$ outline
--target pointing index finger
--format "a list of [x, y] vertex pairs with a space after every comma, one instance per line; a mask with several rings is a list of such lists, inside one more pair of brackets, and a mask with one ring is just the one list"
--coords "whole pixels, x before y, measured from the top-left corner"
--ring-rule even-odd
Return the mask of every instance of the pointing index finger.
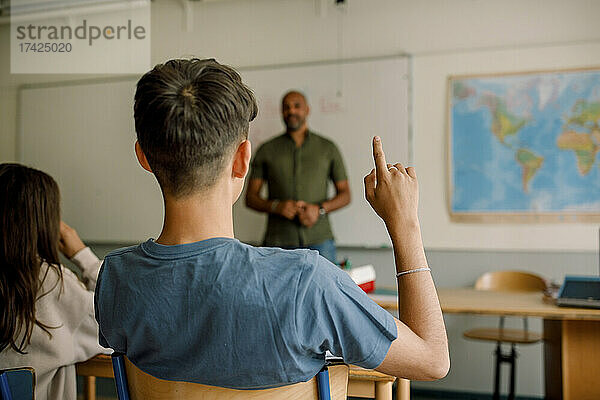
[[387, 169], [387, 165], [384, 152], [383, 151], [382, 144], [381, 140], [379, 136], [375, 136], [373, 139], [373, 156], [375, 163], [376, 177], [377, 175], [378, 180], [386, 174], [389, 173]]

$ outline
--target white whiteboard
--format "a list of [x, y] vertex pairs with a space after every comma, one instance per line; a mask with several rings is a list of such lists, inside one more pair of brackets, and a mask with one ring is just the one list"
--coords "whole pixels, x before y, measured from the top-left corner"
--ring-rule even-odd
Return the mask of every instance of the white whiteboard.
[[163, 208], [160, 190], [153, 176], [139, 166], [134, 153], [135, 133], [133, 117], [133, 98], [135, 91], [136, 77], [123, 80], [102, 81], [97, 83], [65, 84], [58, 86], [23, 88], [20, 92], [20, 161], [27, 165], [41, 169], [55, 178], [60, 188], [63, 220], [77, 229], [84, 242], [135, 242], [159, 235], [163, 219]]
[[[27, 86], [20, 90], [19, 122], [20, 126], [20, 161], [50, 173], [61, 187], [63, 218], [77, 229], [83, 239], [92, 242], [137, 242], [159, 235], [163, 218], [162, 200], [158, 186], [153, 177], [138, 166], [133, 150], [135, 135], [132, 111], [136, 78]], [[299, 89], [307, 95], [311, 107], [310, 128], [333, 140], [338, 146], [344, 159], [352, 192], [352, 204], [330, 215], [337, 244], [349, 246], [378, 246], [390, 244], [383, 224], [364, 200], [362, 180], [372, 167], [370, 140], [376, 134], [382, 137], [388, 159], [408, 163], [411, 157], [410, 140], [410, 88], [409, 59], [405, 57], [375, 59], [266, 68], [240, 71], [245, 82], [255, 91], [259, 104], [259, 117], [250, 125], [250, 136], [254, 152], [261, 143], [284, 130], [280, 116], [280, 97], [290, 88]], [[234, 207], [235, 236], [244, 242], [261, 243], [266, 223], [265, 216], [245, 208], [243, 196]]]

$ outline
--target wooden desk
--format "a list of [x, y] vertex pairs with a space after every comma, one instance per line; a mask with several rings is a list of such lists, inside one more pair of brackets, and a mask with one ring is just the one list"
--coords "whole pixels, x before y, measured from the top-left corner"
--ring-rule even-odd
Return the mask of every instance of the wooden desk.
[[87, 361], [76, 364], [76, 374], [84, 377], [84, 400], [96, 400], [96, 377], [110, 378], [114, 378], [112, 366], [111, 356], [101, 354], [95, 356]]
[[[351, 366], [349, 370], [348, 391], [348, 396], [357, 397], [369, 397], [378, 400], [392, 400], [392, 385], [396, 378], [378, 372], [373, 370], [368, 370], [355, 366]], [[96, 400], [96, 377], [114, 378], [111, 357], [107, 355], [98, 355], [84, 362], [76, 364], [77, 375], [84, 376], [84, 400]], [[402, 386], [406, 394], [406, 384], [399, 383], [399, 387]], [[408, 400], [405, 394], [404, 397], [397, 397], [401, 400]]]
[[[441, 308], [444, 313], [466, 313], [471, 314], [542, 317], [544, 321], [545, 390], [547, 400], [563, 399], [568, 400], [600, 399], [600, 380], [598, 376], [600, 369], [600, 310], [558, 307], [546, 301], [541, 293], [507, 293], [484, 291], [477, 291], [473, 289], [459, 289], [439, 288], [438, 292]], [[373, 299], [384, 308], [397, 310], [397, 301], [394, 295], [371, 295]]]

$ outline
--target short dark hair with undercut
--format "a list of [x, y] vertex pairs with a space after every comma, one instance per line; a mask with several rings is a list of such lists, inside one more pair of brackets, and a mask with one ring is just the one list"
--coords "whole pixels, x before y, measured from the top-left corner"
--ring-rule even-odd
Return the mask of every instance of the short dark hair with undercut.
[[249, 124], [257, 115], [258, 107], [252, 91], [242, 83], [241, 77], [233, 68], [219, 63], [213, 59], [175, 59], [156, 66], [138, 81], [135, 95], [134, 116], [137, 139], [163, 191], [177, 198], [192, 194], [210, 187], [216, 182], [228, 158], [242, 141], [247, 139]]

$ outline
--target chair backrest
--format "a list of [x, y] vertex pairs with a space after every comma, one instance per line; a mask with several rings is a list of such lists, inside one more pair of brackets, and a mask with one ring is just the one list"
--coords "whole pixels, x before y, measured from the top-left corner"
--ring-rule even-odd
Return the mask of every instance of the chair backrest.
[[[113, 364], [119, 400], [170, 400], [178, 399], [227, 400], [241, 400], [276, 399], [295, 400], [316, 399], [325, 400], [330, 398], [326, 394], [331, 393], [331, 400], [345, 400], [346, 396], [348, 380], [348, 365], [339, 365], [329, 366], [325, 373], [321, 373], [309, 381], [272, 389], [252, 390], [239, 390], [203, 385], [194, 383], [163, 380], [152, 376], [140, 370], [123, 355], [113, 355]], [[118, 357], [121, 361], [121, 367], [119, 367], [119, 362], [114, 359]], [[119, 390], [119, 385], [126, 386]], [[120, 374], [125, 379], [119, 379]], [[124, 373], [119, 368], [124, 368]]]
[[0, 400], [30, 400], [34, 399], [35, 383], [35, 372], [33, 368], [29, 367], [23, 367], [19, 368], [0, 370]]
[[475, 284], [475, 289], [478, 290], [501, 291], [514, 292], [528, 292], [543, 291], [546, 289], [547, 285], [546, 281], [539, 276], [531, 273], [519, 271], [494, 271], [486, 273], [478, 278]]

